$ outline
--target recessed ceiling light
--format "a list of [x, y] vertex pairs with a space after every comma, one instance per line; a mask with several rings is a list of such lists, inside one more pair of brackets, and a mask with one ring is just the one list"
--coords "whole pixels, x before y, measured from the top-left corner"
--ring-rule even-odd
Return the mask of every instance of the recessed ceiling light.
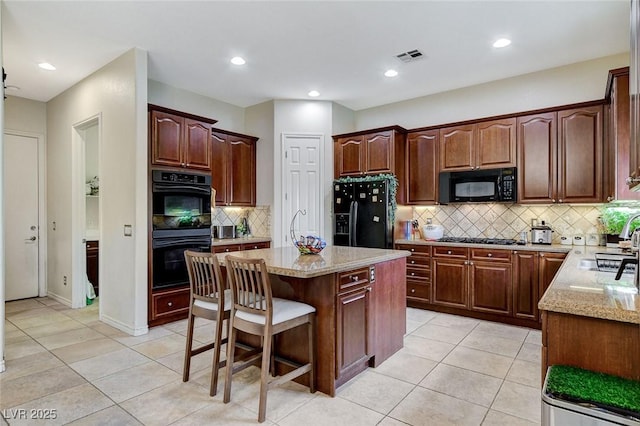
[[247, 62], [241, 57], [237, 56], [231, 59], [231, 63], [235, 65], [243, 65]]
[[56, 67], [51, 64], [47, 62], [43, 62], [38, 64], [38, 66], [42, 69], [50, 71], [52, 71], [56, 70]]
[[394, 77], [398, 75], [398, 72], [396, 70], [390, 69], [383, 74], [387, 77]]
[[493, 47], [498, 48], [506, 47], [507, 46], [511, 44], [511, 40], [504, 38], [500, 38], [493, 43]]
[[321, 94], [316, 90], [312, 90], [308, 92], [308, 96], [313, 97], [317, 97]]

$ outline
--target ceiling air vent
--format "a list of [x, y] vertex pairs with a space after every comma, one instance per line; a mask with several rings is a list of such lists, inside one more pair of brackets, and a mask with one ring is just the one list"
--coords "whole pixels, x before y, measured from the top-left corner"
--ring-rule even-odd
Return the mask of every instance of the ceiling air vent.
[[405, 63], [411, 62], [415, 61], [424, 57], [424, 56], [419, 50], [415, 49], [415, 50], [408, 51], [397, 55], [396, 56], [399, 60]]

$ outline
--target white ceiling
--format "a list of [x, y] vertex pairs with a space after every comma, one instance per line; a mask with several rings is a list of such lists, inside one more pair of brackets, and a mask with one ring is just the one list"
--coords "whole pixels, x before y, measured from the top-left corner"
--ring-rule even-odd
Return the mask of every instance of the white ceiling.
[[[314, 88], [322, 94], [318, 99], [335, 101], [349, 108], [357, 110], [629, 51], [629, 0], [569, 1], [290, 1], [284, 2], [262, 1], [47, 1], [3, 0], [2, 16], [3, 65], [8, 75], [6, 85], [21, 89], [8, 88], [6, 94], [46, 102], [133, 47], [148, 51], [148, 78], [242, 107], [273, 99], [307, 99], [307, 92]], [[394, 55], [417, 48], [427, 57], [412, 63], [401, 63]], [[498, 37], [509, 37], [514, 41], [509, 47], [497, 50], [490, 45]], [[228, 60], [236, 54], [245, 57], [248, 63], [242, 67], [231, 65]], [[36, 65], [44, 60], [57, 66], [56, 72], [41, 71]], [[392, 79], [384, 77], [383, 71], [395, 68], [400, 74]]]

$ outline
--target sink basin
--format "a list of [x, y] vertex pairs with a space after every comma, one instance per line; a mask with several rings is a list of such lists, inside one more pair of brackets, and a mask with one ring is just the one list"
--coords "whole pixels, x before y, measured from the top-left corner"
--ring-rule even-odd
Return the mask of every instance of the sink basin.
[[588, 258], [585, 258], [581, 259], [578, 265], [578, 269], [585, 270], [597, 271], [598, 270], [597, 263], [596, 259]]

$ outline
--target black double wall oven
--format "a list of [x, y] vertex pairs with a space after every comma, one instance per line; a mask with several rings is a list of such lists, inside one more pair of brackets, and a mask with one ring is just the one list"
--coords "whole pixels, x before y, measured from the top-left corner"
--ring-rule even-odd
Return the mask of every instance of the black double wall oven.
[[160, 170], [152, 170], [152, 289], [157, 290], [170, 288], [188, 284], [188, 274], [184, 257], [184, 250], [211, 251], [211, 177], [207, 175]]

